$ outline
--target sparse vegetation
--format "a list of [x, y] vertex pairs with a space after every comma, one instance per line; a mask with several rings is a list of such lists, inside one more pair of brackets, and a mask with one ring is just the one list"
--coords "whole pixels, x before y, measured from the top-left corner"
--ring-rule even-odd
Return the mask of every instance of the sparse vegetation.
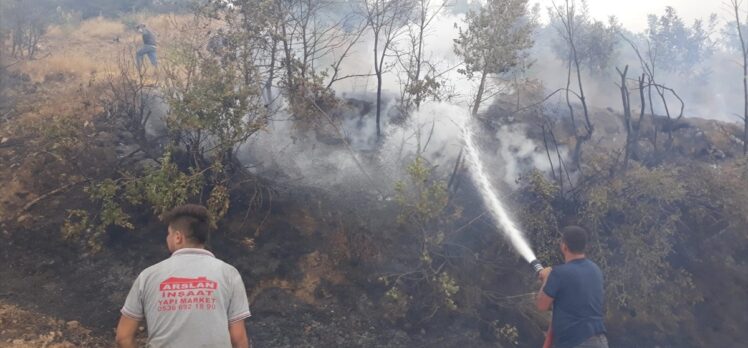
[[[414, 255], [410, 255], [414, 260], [412, 269], [404, 273], [388, 274], [380, 278], [390, 289], [387, 294], [389, 298], [397, 303], [400, 308], [396, 309], [403, 317], [410, 311], [427, 322], [442, 307], [452, 310], [458, 309], [454, 299], [460, 287], [448, 272], [442, 249], [449, 230], [442, 228], [458, 218], [459, 211], [448, 212], [448, 196], [446, 182], [433, 178], [430, 166], [423, 158], [417, 157], [408, 167], [408, 180], [396, 183], [396, 199], [401, 209], [397, 221], [409, 231], [417, 232], [416, 243], [420, 248], [413, 250]], [[415, 302], [402, 299], [420, 299]], [[420, 301], [427, 296], [430, 300]]]
[[[0, 23], [0, 160], [5, 192], [0, 200], [1, 260], [13, 265], [1, 273], [0, 295], [7, 294], [21, 305], [38, 301], [51, 310], [87, 320], [108, 336], [115, 308], [134, 269], [163, 256], [162, 229], [154, 217], [179, 204], [193, 201], [207, 205], [219, 234], [214, 249], [237, 263], [259, 313], [281, 313], [256, 319], [258, 341], [269, 346], [537, 346], [548, 320], [529, 306], [535, 279], [486, 215], [457, 152], [438, 122], [415, 124], [431, 98], [462, 97], [470, 104], [479, 145], [491, 166], [512, 166], [519, 177], [515, 185], [492, 178], [543, 264], [559, 264], [558, 230], [575, 223], [592, 231], [589, 256], [602, 266], [606, 277], [607, 322], [610, 340], [617, 346], [733, 346], [745, 340], [744, 291], [748, 217], [748, 163], [745, 158], [747, 132], [731, 123], [693, 118], [684, 110], [689, 96], [675, 94], [676, 85], [664, 84], [673, 68], [686, 78], [725, 51], [711, 42], [712, 21], [687, 26], [672, 8], [651, 19], [646, 34], [629, 33], [619, 21], [601, 22], [570, 0], [551, 9], [552, 24], [536, 23], [538, 11], [522, 0], [493, 0], [470, 11], [454, 40], [440, 45], [455, 50], [462, 65], [450, 67], [424, 51], [432, 44], [429, 30], [445, 11], [440, 2], [362, 1], [355, 11], [334, 1], [209, 1], [189, 14], [134, 12], [143, 9], [167, 10], [173, 5], [148, 2], [46, 0], [27, 7], [20, 1], [2, 2], [3, 19], [10, 13], [14, 21]], [[540, 77], [518, 78], [532, 73], [535, 28], [555, 24], [559, 36], [553, 49], [562, 68], [561, 100]], [[132, 62], [140, 37], [131, 28], [143, 21], [158, 34], [160, 67], [139, 73]], [[298, 155], [279, 149], [280, 156], [294, 157], [293, 171], [275, 162], [288, 159], [260, 156], [245, 147], [276, 146], [252, 140], [287, 127], [291, 139], [278, 139], [278, 147], [300, 143], [314, 151]], [[323, 160], [307, 155], [325, 151], [334, 159], [319, 180], [351, 176], [339, 186], [312, 187], [306, 179], [308, 163]], [[624, 112], [602, 108], [605, 90], [590, 92], [597, 83], [619, 86], [610, 97]], [[745, 23], [739, 1], [734, 1], [734, 31], [743, 34]], [[349, 81], [377, 81], [365, 92], [347, 90]], [[452, 80], [462, 78], [479, 92], [466, 96]], [[52, 295], [85, 299], [85, 303], [45, 302]], [[387, 92], [387, 79], [395, 73], [401, 85]], [[500, 157], [502, 151], [517, 157], [515, 162]], [[387, 101], [400, 107], [388, 114]], [[658, 132], [668, 132], [668, 140], [657, 139]], [[52, 334], [47, 344], [63, 340]]]
[[[37, 54], [40, 40], [45, 33], [50, 23], [48, 19], [52, 15], [53, 0], [41, 0], [31, 4], [20, 1], [4, 1], [0, 6], [0, 11], [4, 19], [2, 22], [0, 32], [9, 34], [11, 45], [9, 55], [15, 58], [26, 59], [33, 59]], [[2, 35], [3, 41], [5, 41], [5, 35]]]

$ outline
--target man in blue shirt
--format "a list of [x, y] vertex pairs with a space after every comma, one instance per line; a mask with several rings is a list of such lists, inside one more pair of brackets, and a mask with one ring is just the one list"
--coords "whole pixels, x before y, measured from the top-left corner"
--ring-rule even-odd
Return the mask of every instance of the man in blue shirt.
[[560, 248], [565, 260], [565, 264], [541, 270], [539, 276], [543, 283], [536, 299], [537, 308], [542, 311], [553, 309], [552, 324], [553, 348], [608, 348], [603, 319], [604, 294], [602, 272], [595, 263], [585, 258], [586, 232], [583, 228], [576, 226], [570, 226], [562, 229], [562, 238]]

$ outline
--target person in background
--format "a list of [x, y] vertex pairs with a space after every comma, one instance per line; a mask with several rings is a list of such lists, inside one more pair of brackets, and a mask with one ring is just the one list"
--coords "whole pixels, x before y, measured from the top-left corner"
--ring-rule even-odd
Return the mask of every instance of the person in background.
[[585, 250], [587, 239], [587, 233], [583, 228], [576, 226], [570, 226], [563, 229], [560, 248], [565, 260], [565, 264], [541, 270], [539, 274], [542, 284], [536, 298], [537, 308], [541, 311], [553, 310], [551, 329], [549, 333], [552, 337], [552, 348], [608, 348], [603, 316], [604, 293], [602, 272], [596, 264], [585, 257]]
[[134, 282], [121, 310], [121, 315], [116, 334], [116, 344], [122, 348], [136, 347], [135, 336], [140, 322], [145, 319], [148, 331], [148, 347], [221, 347], [250, 348], [244, 321], [251, 316], [244, 284], [240, 274], [236, 268], [216, 258], [205, 246], [210, 234], [210, 221], [207, 209], [201, 205], [187, 204], [174, 209], [162, 217], [167, 226], [166, 244], [171, 253], [170, 257], [142, 271]]
[[158, 68], [157, 51], [157, 43], [155, 35], [148, 29], [146, 28], [145, 24], [138, 24], [136, 27], [137, 31], [142, 34], [143, 46], [138, 49], [136, 53], [136, 64], [139, 72], [141, 71], [143, 56], [147, 55], [150, 61], [154, 68]]

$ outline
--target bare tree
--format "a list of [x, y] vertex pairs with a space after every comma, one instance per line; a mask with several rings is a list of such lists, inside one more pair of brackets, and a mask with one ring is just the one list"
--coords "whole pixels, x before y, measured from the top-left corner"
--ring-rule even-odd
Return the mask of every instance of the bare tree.
[[[291, 85], [296, 90], [295, 98], [314, 98], [316, 89], [320, 93], [332, 93], [331, 87], [334, 83], [352, 76], [340, 74], [341, 66], [348, 56], [351, 49], [358, 41], [364, 31], [365, 25], [355, 26], [355, 15], [331, 16], [324, 13], [331, 13], [335, 3], [330, 0], [295, 0], [289, 2], [288, 26], [292, 29], [283, 40], [284, 44], [290, 41], [292, 52], [290, 57], [286, 52], [286, 66], [290, 65], [294, 80]], [[323, 83], [328, 69], [332, 69], [332, 75], [327, 83]]]
[[440, 85], [434, 77], [437, 73], [435, 67], [427, 60], [424, 49], [426, 36], [430, 25], [433, 20], [445, 7], [447, 3], [445, 0], [416, 0], [413, 21], [408, 29], [409, 44], [405, 53], [398, 53], [398, 61], [405, 74], [405, 80], [402, 85], [401, 98], [401, 108], [406, 111], [414, 107], [418, 109], [425, 98], [430, 94], [435, 94]]
[[[630, 39], [621, 33], [621, 37], [630, 45], [636, 54], [640, 62], [643, 72], [646, 76], [647, 82], [645, 86], [647, 90], [650, 112], [652, 117], [653, 131], [652, 142], [656, 153], [658, 146], [657, 136], [660, 129], [668, 133], [668, 140], [666, 144], [671, 144], [672, 140], [672, 132], [674, 128], [674, 121], [678, 121], [684, 116], [685, 104], [675, 90], [657, 82], [656, 77], [658, 62], [657, 51], [647, 38], [647, 48], [646, 55], [643, 55], [637, 45]], [[656, 114], [652, 97], [652, 89], [654, 89], [659, 96], [667, 118], [665, 122], [660, 122], [655, 118]], [[674, 97], [680, 102], [680, 111], [674, 120], [667, 98], [668, 94]]]
[[[47, 0], [41, 0], [33, 2], [9, 1], [0, 3], [0, 11], [3, 17], [0, 21], [0, 31], [9, 33], [11, 45], [10, 53], [12, 57], [33, 59], [38, 50], [40, 40], [45, 33], [51, 21], [52, 16], [50, 10], [54, 6]], [[1, 38], [0, 46], [5, 46], [5, 36]]]
[[[121, 122], [131, 132], [143, 151], [149, 154], [150, 147], [146, 135], [146, 128], [152, 113], [151, 106], [158, 97], [153, 93], [152, 82], [146, 78], [147, 73], [146, 69], [137, 69], [133, 60], [134, 54], [131, 50], [125, 49], [119, 53], [117, 70], [111, 74], [107, 74], [106, 81], [106, 92], [109, 98], [105, 104], [106, 114], [109, 121]], [[160, 154], [150, 156], [156, 158]], [[155, 86], [160, 82], [156, 80]]]
[[[699, 19], [694, 21], [693, 26], [687, 26], [672, 7], [667, 7], [663, 16], [650, 15], [648, 28], [646, 34], [642, 39], [646, 46], [646, 50], [640, 50], [637, 44], [621, 32], [621, 37], [629, 44], [637, 55], [644, 73], [648, 80], [646, 84], [650, 111], [654, 127], [652, 141], [656, 153], [658, 149], [658, 135], [659, 131], [667, 132], [668, 137], [664, 144], [666, 149], [671, 147], [673, 140], [673, 132], [678, 126], [678, 122], [684, 115], [684, 102], [674, 90], [665, 86], [659, 79], [661, 71], [678, 71], [683, 75], [693, 74], [694, 66], [713, 53], [714, 43], [709, 37], [715, 26], [716, 16], [712, 14], [705, 27], [703, 21]], [[666, 118], [656, 116], [652, 93], [653, 89], [659, 97]], [[668, 100], [668, 95], [676, 98], [680, 104], [680, 110], [676, 117]]]
[[[582, 68], [593, 75], [599, 77], [606, 77], [609, 69], [619, 56], [618, 45], [620, 41], [618, 34], [620, 25], [615, 17], [611, 17], [607, 23], [591, 18], [588, 8], [583, 4], [582, 8], [576, 9], [574, 14], [575, 38], [574, 47]], [[567, 63], [571, 54], [569, 45], [563, 34], [552, 42], [552, 50], [559, 59]], [[555, 29], [565, 31], [564, 27], [556, 13], [551, 10], [550, 15], [550, 26]]]
[[[562, 37], [568, 46], [569, 57], [567, 68], [566, 100], [569, 110], [576, 141], [573, 156], [573, 161], [576, 167], [580, 167], [582, 151], [582, 145], [587, 141], [591, 139], [594, 129], [589, 116], [589, 112], [583, 86], [580, 62], [581, 58], [578, 54], [576, 47], [576, 42], [578, 39], [578, 20], [576, 0], [565, 0], [564, 7], [559, 7], [553, 1], [553, 8], [562, 25], [559, 31]], [[577, 126], [574, 107], [571, 102], [571, 97], [572, 70], [576, 74], [576, 78], [578, 86], [578, 94], [575, 93], [582, 106], [584, 119], [584, 133], [579, 133]]]
[[744, 155], [748, 156], [748, 49], [746, 43], [746, 39], [743, 34], [744, 29], [740, 19], [740, 8], [742, 4], [742, 1], [736, 0], [731, 0], [731, 4], [736, 20], [736, 29], [741, 46], [743, 74], [744, 102], [744, 112], [743, 117], [744, 125], [743, 148]]
[[224, 21], [228, 30], [228, 41], [233, 47], [224, 51], [233, 56], [237, 55], [250, 72], [254, 66], [262, 68], [264, 97], [269, 105], [278, 97], [273, 95], [273, 88], [278, 86], [291, 105], [293, 114], [309, 108], [298, 105], [307, 103], [320, 93], [330, 95], [333, 83], [353, 76], [342, 74], [341, 67], [362, 34], [365, 25], [355, 23], [356, 17], [351, 14], [341, 16], [335, 13], [336, 2], [329, 0], [233, 0], [230, 7], [226, 7], [224, 2], [214, 2], [209, 9], [215, 11], [211, 17]]
[[370, 74], [347, 74], [341, 75], [342, 65], [344, 61], [349, 55], [351, 50], [358, 42], [367, 27], [366, 23], [364, 22], [355, 29], [349, 32], [347, 37], [347, 41], [336, 49], [331, 51], [331, 55], [333, 60], [329, 67], [332, 71], [328, 82], [326, 88], [331, 89], [332, 85], [337, 82], [345, 79], [357, 77], [367, 77], [372, 75]]
[[381, 135], [381, 102], [383, 79], [383, 75], [385, 71], [385, 59], [393, 48], [393, 45], [398, 36], [402, 33], [411, 13], [412, 7], [411, 3], [407, 0], [363, 0], [365, 20], [373, 35], [373, 47], [374, 69], [377, 80], [376, 116], [377, 134], [378, 139]]
[[634, 123], [632, 115], [632, 109], [629, 89], [627, 83], [628, 82], [627, 75], [630, 67], [627, 64], [622, 72], [618, 67], [616, 69], [621, 79], [619, 84], [624, 112], [624, 124], [627, 134], [625, 147], [625, 151], [623, 169], [627, 170], [629, 161], [633, 156], [636, 160], [638, 156], [638, 144], [640, 131], [646, 108], [646, 104], [644, 92], [646, 77], [644, 73], [637, 79], [640, 98], [640, 111], [638, 120]]

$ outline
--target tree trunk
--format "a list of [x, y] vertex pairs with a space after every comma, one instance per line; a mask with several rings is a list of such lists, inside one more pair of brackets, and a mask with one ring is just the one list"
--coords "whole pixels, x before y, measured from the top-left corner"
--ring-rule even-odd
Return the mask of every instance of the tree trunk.
[[744, 156], [748, 156], [748, 51], [746, 47], [745, 37], [743, 35], [741, 22], [740, 21], [739, 4], [737, 0], [733, 0], [732, 3], [734, 9], [736, 21], [736, 27], [741, 44], [743, 63], [743, 76], [744, 98], [744, 113], [743, 117], [744, 123], [744, 127], [743, 148]]
[[544, 147], [546, 151], [547, 156], [551, 170], [552, 177], [554, 181], [559, 181], [559, 185], [563, 191], [563, 176], [558, 177], [556, 176], [555, 167], [551, 157], [550, 150], [547, 139], [546, 130], [546, 125], [545, 123], [541, 126], [543, 137], [543, 141]]
[[658, 150], [658, 146], [657, 139], [659, 130], [656, 121], [651, 90], [652, 90], [652, 84], [654, 82], [651, 76], [648, 79], [648, 96], [651, 118], [653, 133], [652, 141], [653, 143], [653, 150], [655, 158]]
[[646, 103], [644, 91], [645, 80], [645, 76], [644, 72], [638, 80], [640, 99], [640, 113], [639, 118], [634, 129], [633, 137], [632, 142], [632, 154], [636, 160], [640, 160], [639, 151], [639, 141], [642, 123], [646, 109]]
[[378, 140], [381, 136], [381, 125], [380, 121], [381, 109], [381, 103], [382, 81], [382, 73], [380, 70], [377, 74], [377, 86], [376, 109], [376, 119], [377, 137]]
[[744, 74], [743, 78], [744, 92], [744, 129], [743, 146], [744, 156], [748, 156], [748, 56], [748, 52], [744, 52], [744, 59], [743, 68]]
[[[374, 57], [374, 64], [375, 72], [377, 79], [377, 85], [376, 108], [376, 119], [377, 139], [381, 138], [381, 126], [380, 122], [381, 110], [381, 98], [382, 76], [382, 63], [379, 59], [378, 49], [379, 43], [379, 30], [374, 30], [374, 45], [373, 49]], [[386, 50], [383, 50], [382, 57], [384, 57], [384, 54]]]
[[271, 51], [271, 56], [268, 79], [267, 79], [265, 88], [267, 96], [267, 100], [268, 106], [272, 101], [272, 84], [274, 79], [275, 67], [277, 48], [278, 41], [274, 38]]
[[292, 50], [287, 32], [286, 24], [287, 23], [283, 22], [285, 16], [282, 11], [284, 11], [278, 4], [280, 13], [283, 17], [280, 24], [281, 28], [282, 39], [285, 56], [285, 63], [287, 83], [288, 92], [290, 97], [293, 98], [296, 94], [294, 86], [293, 70], [292, 65], [292, 56], [293, 58]]
[[631, 116], [630, 95], [626, 83], [626, 79], [629, 68], [627, 64], [622, 73], [618, 68], [616, 68], [621, 78], [620, 90], [622, 101], [626, 134], [625, 151], [624, 158], [623, 171], [627, 170], [632, 148], [633, 126], [632, 128]]
[[476, 95], [474, 102], [472, 113], [473, 116], [477, 116], [482, 99], [483, 98], [483, 94], [485, 90], [485, 86], [487, 75], [487, 70], [484, 66], [484, 68], [481, 74], [481, 78], [479, 88]]
[[570, 52], [569, 61], [567, 67], [567, 80], [565, 93], [565, 97], [570, 114], [570, 120], [571, 118], [573, 132], [575, 137], [577, 136], [577, 128], [574, 110], [570, 100], [571, 73], [572, 69], [572, 56]]
[[[424, 34], [426, 23], [426, 11], [427, 9], [423, 2], [421, 2], [421, 14], [419, 27], [418, 42], [418, 46], [416, 58], [416, 71], [414, 75], [414, 82], [419, 84], [421, 69], [423, 44]], [[423, 92], [422, 87], [424, 86], [420, 86], [416, 89], [415, 102], [416, 110], [420, 109], [421, 100]]]
[[573, 40], [573, 37], [570, 42], [573, 54], [577, 77], [578, 81], [578, 85], [580, 93], [580, 100], [582, 104], [585, 118], [585, 127], [587, 131], [586, 140], [590, 140], [593, 130], [593, 126], [590, 121], [588, 108], [584, 92], [579, 61]]

